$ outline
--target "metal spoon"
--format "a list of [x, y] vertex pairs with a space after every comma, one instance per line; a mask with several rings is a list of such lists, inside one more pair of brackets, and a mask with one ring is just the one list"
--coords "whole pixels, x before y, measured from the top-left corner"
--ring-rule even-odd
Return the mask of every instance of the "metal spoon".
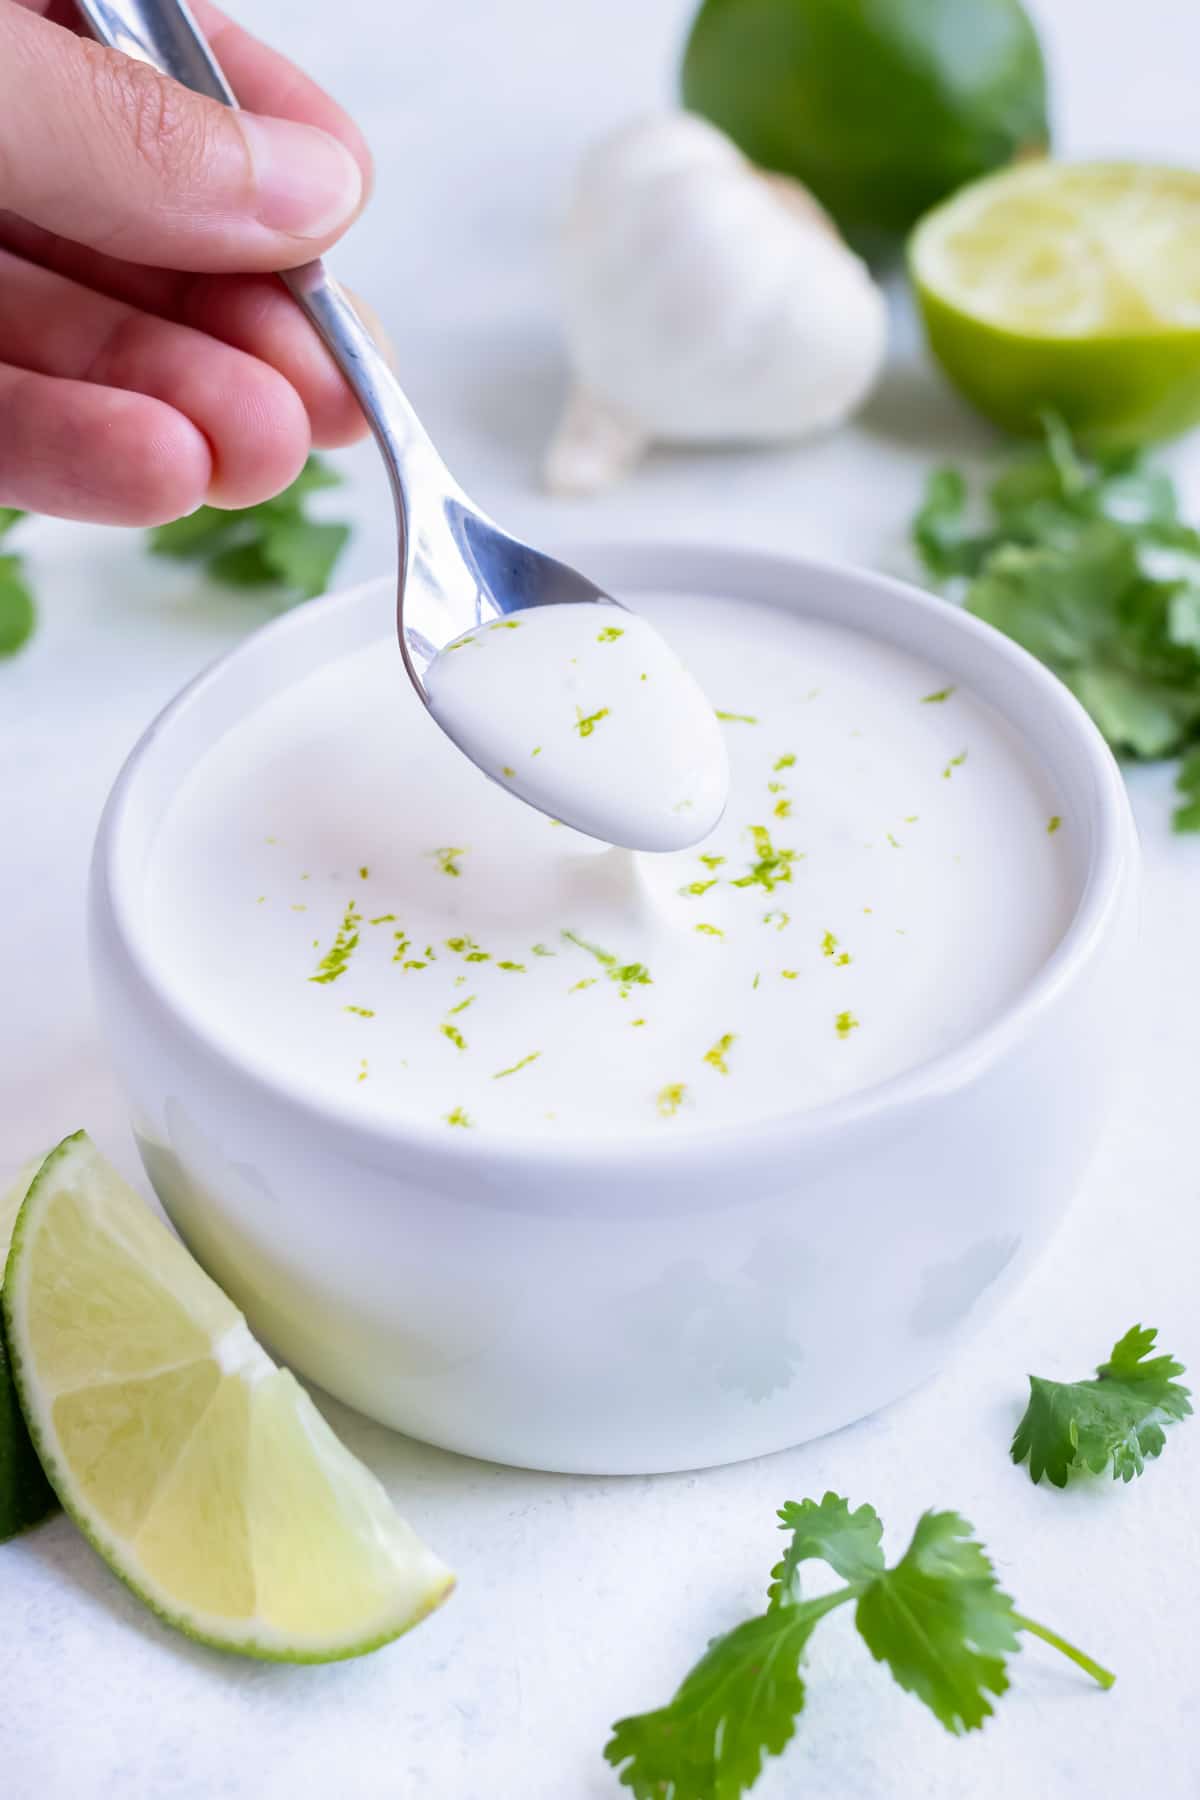
[[[524, 609], [580, 602], [611, 608], [621, 604], [571, 567], [506, 534], [466, 496], [446, 468], [379, 349], [338, 282], [317, 259], [280, 277], [324, 341], [355, 394], [383, 455], [394, 499], [399, 549], [397, 623], [400, 648], [408, 675], [427, 709], [431, 706], [423, 677], [440, 651], [474, 627]], [[149, 65], [187, 87], [233, 108], [238, 103], [184, 0], [76, 0], [88, 28], [98, 41]], [[457, 746], [493, 780], [496, 773], [456, 737]], [[572, 818], [561, 797], [553, 812], [567, 824], [589, 825]], [[677, 848], [678, 820], [674, 840], [657, 845], [637, 842], [635, 848]], [[711, 828], [711, 818], [695, 834], [697, 838]]]

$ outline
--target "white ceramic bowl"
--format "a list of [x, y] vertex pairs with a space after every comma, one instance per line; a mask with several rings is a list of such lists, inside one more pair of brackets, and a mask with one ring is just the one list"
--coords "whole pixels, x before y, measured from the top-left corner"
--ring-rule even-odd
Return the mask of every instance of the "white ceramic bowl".
[[344, 1400], [414, 1436], [476, 1456], [558, 1471], [653, 1472], [727, 1462], [782, 1448], [846, 1424], [909, 1389], [941, 1366], [957, 1338], [1011, 1288], [1062, 1215], [1092, 1151], [1110, 1092], [1134, 911], [1137, 847], [1121, 778], [1099, 735], [1067, 690], [1008, 640], [947, 604], [869, 573], [739, 552], [628, 545], [575, 553], [571, 559], [616, 593], [674, 589], [752, 598], [859, 627], [931, 662], [996, 706], [1029, 741], [1058, 783], [1071, 819], [1077, 906], [1064, 938], [1013, 1006], [953, 1052], [822, 1110], [669, 1140], [499, 1141], [402, 1120], [386, 1128], [361, 1123], [334, 1095], [318, 1103], [211, 1038], [145, 951], [142, 890], [152, 839], [179, 782], [208, 746], [262, 700], [336, 655], [391, 633], [393, 592], [384, 582], [309, 606], [264, 629], [187, 689], [146, 733], [117, 781], [97, 839], [91, 902], [93, 969], [102, 1019], [150, 1178], [183, 1238], [285, 1360]]

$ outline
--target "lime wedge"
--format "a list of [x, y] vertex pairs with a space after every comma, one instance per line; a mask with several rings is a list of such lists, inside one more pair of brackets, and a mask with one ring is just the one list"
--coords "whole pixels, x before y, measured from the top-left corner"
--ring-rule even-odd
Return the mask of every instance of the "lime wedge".
[[[54, 1493], [46, 1480], [24, 1424], [8, 1364], [2, 1320], [0, 1316], [0, 1543], [31, 1527], [57, 1508]], [[0, 1288], [15, 1221], [26, 1194], [42, 1163], [39, 1157], [20, 1171], [9, 1190], [0, 1196]]]
[[111, 1567], [156, 1612], [188, 1635], [222, 1648], [269, 1659], [317, 1662], [358, 1655], [394, 1639], [437, 1606], [453, 1586], [452, 1576], [401, 1520], [377, 1480], [343, 1447], [294, 1377], [276, 1367], [255, 1342], [242, 1316], [80, 1132], [52, 1151], [34, 1180], [17, 1221], [3, 1301], [13, 1373], [30, 1434], [61, 1502]]
[[973, 183], [923, 218], [910, 240], [909, 264], [931, 347], [953, 383], [988, 416], [1010, 430], [1031, 431], [1046, 410], [1057, 411], [1077, 434], [1094, 444], [1129, 448], [1181, 432], [1200, 420], [1200, 171], [1117, 163], [1077, 164], [1031, 163]]

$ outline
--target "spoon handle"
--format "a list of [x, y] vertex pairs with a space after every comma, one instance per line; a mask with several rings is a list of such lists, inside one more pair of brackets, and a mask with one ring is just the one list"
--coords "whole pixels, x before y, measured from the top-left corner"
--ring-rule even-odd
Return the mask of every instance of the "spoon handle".
[[[280, 278], [320, 335], [355, 394], [384, 455], [392, 485], [402, 537], [400, 562], [403, 568], [410, 493], [432, 485], [441, 494], [458, 492], [393, 372], [342, 287], [318, 259], [281, 273]], [[194, 91], [234, 108], [239, 104], [185, 0], [75, 0], [88, 29], [99, 42], [143, 62]]]

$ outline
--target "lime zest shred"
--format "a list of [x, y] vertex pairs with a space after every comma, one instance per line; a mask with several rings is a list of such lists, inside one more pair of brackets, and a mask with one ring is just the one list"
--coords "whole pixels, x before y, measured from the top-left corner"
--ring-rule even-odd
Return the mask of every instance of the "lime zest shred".
[[633, 1028], [644, 1027], [647, 1022], [643, 1016], [642, 1018], [635, 1019], [630, 1022]]
[[701, 854], [698, 859], [708, 869], [713, 870], [724, 864], [727, 860], [725, 856], [719, 855]]
[[886, 835], [888, 843], [893, 847], [898, 849], [903, 847], [890, 830]]
[[609, 716], [611, 712], [610, 707], [603, 707], [589, 715], [585, 715], [581, 707], [576, 706], [577, 719], [575, 728], [582, 739], [592, 735], [598, 723]]
[[773, 810], [775, 818], [785, 819], [791, 816], [792, 803], [790, 799], [784, 798], [780, 798], [776, 803]]
[[782, 979], [793, 980], [798, 978], [798, 971], [794, 969], [783, 969], [780, 971]]
[[496, 966], [501, 970], [507, 972], [526, 972], [526, 965], [510, 960], [503, 960], [498, 962]]
[[489, 631], [494, 631], [502, 629], [511, 630], [520, 628], [521, 621], [507, 618], [492, 622], [489, 626]]
[[703, 1061], [722, 1075], [728, 1075], [729, 1071], [726, 1058], [736, 1040], [736, 1034], [726, 1032], [704, 1053]]
[[751, 825], [749, 831], [758, 856], [747, 874], [734, 880], [732, 885], [741, 888], [758, 885], [771, 892], [778, 884], [792, 882], [792, 865], [797, 856], [797, 851], [788, 848], [776, 849], [772, 842], [768, 829], [761, 825]]
[[790, 924], [790, 914], [781, 908], [772, 908], [762, 915], [762, 924], [767, 925], [774, 924], [777, 931], [781, 931]]
[[757, 716], [716, 709], [715, 715], [718, 720], [724, 722], [738, 722], [756, 726], [761, 722]]
[[386, 913], [372, 918], [367, 922], [372, 926], [378, 926], [387, 923], [394, 923], [397, 916], [393, 913]]
[[453, 1127], [471, 1128], [472, 1124], [470, 1117], [461, 1105], [457, 1105], [444, 1117], [447, 1124]]
[[515, 779], [516, 771], [511, 765], [502, 765], [501, 773], [507, 779]]
[[557, 954], [543, 944], [539, 943], [532, 946], [532, 954], [541, 957], [552, 957]]
[[442, 1023], [439, 1028], [441, 1034], [445, 1037], [460, 1051], [464, 1051], [469, 1047], [459, 1028], [447, 1021]]
[[596, 641], [601, 644], [614, 642], [624, 634], [624, 629], [608, 625], [598, 633]]
[[956, 756], [950, 758], [942, 772], [943, 778], [949, 780], [955, 768], [961, 767], [967, 759], [968, 751], [965, 749]]
[[634, 962], [622, 964], [614, 954], [581, 938], [578, 934], [570, 930], [564, 930], [561, 935], [568, 941], [592, 955], [602, 966], [608, 978], [620, 987], [623, 998], [627, 997], [633, 985], [652, 985], [652, 978], [646, 965], [640, 962]]
[[367, 1079], [369, 1071], [367, 1059], [362, 1059], [356, 1079], [360, 1083]]
[[598, 978], [592, 977], [582, 979], [574, 984], [568, 991], [570, 993], [585, 990], [597, 984]]
[[535, 1051], [527, 1055], [509, 1067], [497, 1072], [492, 1076], [493, 1080], [507, 1077], [519, 1072], [537, 1060], [541, 1055], [541, 1051]]
[[794, 753], [787, 752], [780, 755], [773, 765], [773, 773], [779, 773], [795, 765], [796, 757]]
[[347, 1005], [344, 1009], [347, 1013], [354, 1014], [363, 1018], [370, 1019], [376, 1016], [374, 1009], [367, 1008], [357, 1005]]
[[717, 877], [706, 880], [696, 880], [681, 887], [677, 890], [682, 897], [701, 897], [717, 884]]
[[359, 871], [359, 875], [361, 879], [365, 880], [369, 878], [369, 868], [366, 866], [360, 866]]
[[666, 1084], [659, 1092], [656, 1099], [657, 1112], [663, 1117], [672, 1117], [678, 1112], [685, 1099], [687, 1092], [686, 1084], [677, 1082]]
[[451, 1015], [455, 1015], [464, 1011], [472, 1005], [476, 997], [475, 995], [470, 995], [449, 1009]]
[[721, 939], [726, 935], [723, 930], [714, 924], [702, 922], [694, 926], [695, 932]]
[[1048, 821], [1046, 829], [1048, 834], [1053, 835], [1061, 828], [1062, 822], [1061, 816], [1056, 814], [1051, 816]]
[[921, 704], [938, 704], [946, 702], [956, 691], [955, 686], [951, 685], [939, 690], [935, 691], [921, 697]]
[[445, 875], [456, 878], [461, 876], [462, 870], [457, 860], [467, 853], [463, 847], [439, 847], [428, 853], [437, 862], [440, 870]]
[[398, 930], [394, 933], [395, 949], [392, 958], [393, 962], [402, 962], [411, 944], [409, 937], [402, 930]]
[[835, 1029], [838, 1037], [844, 1041], [848, 1038], [851, 1031], [859, 1028], [860, 1023], [851, 1011], [842, 1011], [835, 1016]]
[[351, 958], [359, 943], [359, 927], [363, 919], [352, 899], [348, 904], [333, 944], [320, 961], [316, 971], [308, 980], [318, 984], [328, 984], [338, 979], [345, 973]]

